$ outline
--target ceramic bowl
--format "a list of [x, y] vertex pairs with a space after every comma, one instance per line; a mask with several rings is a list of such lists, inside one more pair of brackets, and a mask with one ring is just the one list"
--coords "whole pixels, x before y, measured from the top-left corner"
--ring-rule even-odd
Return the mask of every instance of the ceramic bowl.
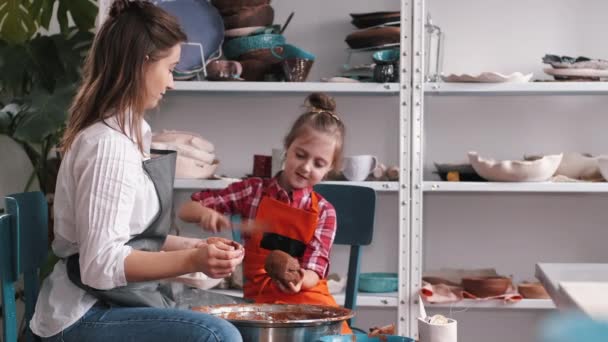
[[359, 285], [358, 290], [364, 292], [374, 292], [376, 293], [397, 291], [398, 287], [398, 277], [397, 273], [379, 273], [361, 273], [359, 277]]
[[[592, 156], [588, 154], [573, 152], [563, 153], [563, 157], [558, 168], [555, 173], [555, 175], [559, 175], [574, 179], [587, 180], [596, 180], [602, 178], [599, 167], [598, 159], [604, 157], [608, 157], [608, 156]], [[529, 159], [531, 160], [538, 159], [538, 156], [524, 156], [525, 159]]]
[[541, 283], [538, 282], [528, 283], [525, 282], [518, 285], [518, 291], [524, 298], [533, 299], [549, 299], [550, 297]]
[[511, 279], [507, 277], [466, 277], [462, 279], [462, 285], [464, 290], [480, 298], [483, 298], [497, 296], [505, 294], [509, 288], [511, 284]]
[[283, 52], [275, 55], [277, 58], [286, 59], [301, 59], [310, 60], [314, 61], [316, 57], [315, 55], [300, 48], [294, 45], [290, 44], [283, 44]]
[[264, 26], [253, 26], [251, 27], [246, 27], [227, 30], [225, 32], [225, 36], [233, 38], [234, 37], [238, 37], [247, 36], [264, 29]]
[[608, 181], [608, 157], [599, 157], [597, 161], [598, 161], [599, 169], [601, 174], [604, 179]]
[[209, 178], [214, 175], [215, 172], [219, 165], [219, 160], [214, 160], [213, 163], [205, 163], [195, 159], [183, 156], [177, 155], [176, 161], [176, 165], [175, 178], [192, 179], [205, 179]]
[[388, 44], [400, 43], [400, 27], [380, 27], [378, 28], [373, 28], [356, 31], [348, 35], [345, 40], [348, 45], [352, 49], [359, 49], [376, 47]]
[[491, 159], [484, 159], [475, 152], [468, 152], [469, 160], [477, 174], [489, 181], [510, 182], [535, 182], [546, 181], [550, 179], [558, 168], [562, 158], [562, 154], [552, 155], [548, 155], [534, 161], [506, 160], [499, 161]]
[[266, 74], [271, 71], [272, 65], [260, 60], [252, 59], [242, 60], [240, 62], [243, 68], [243, 73], [242, 71], [241, 77], [247, 81], [263, 81]]
[[[237, 59], [242, 55], [253, 50], [270, 49], [281, 47], [285, 44], [285, 37], [278, 34], [259, 34], [261, 35], [247, 36], [231, 39], [224, 44], [224, 53], [228, 59]], [[242, 58], [246, 60], [251, 58]]]
[[242, 54], [238, 58], [238, 60], [249, 60], [253, 59], [262, 61], [270, 65], [277, 64], [284, 60], [280, 57], [276, 57], [281, 55], [283, 51], [283, 46], [275, 46], [272, 48], [267, 48], [261, 49], [251, 50]]
[[516, 72], [507, 75], [496, 72], [483, 72], [477, 75], [465, 74], [458, 74], [442, 75], [441, 77], [444, 82], [467, 83], [525, 83], [530, 81], [533, 76], [533, 73], [524, 74], [520, 72]]
[[375, 52], [372, 54], [372, 58], [376, 63], [381, 64], [388, 64], [395, 63], [399, 62], [399, 49], [383, 49], [385, 50], [380, 50]]
[[[217, 9], [207, 1], [191, 0], [174, 1], [158, 0], [153, 3], [176, 17], [188, 38], [189, 42], [182, 44], [180, 61], [175, 68], [176, 71], [185, 74], [192, 72], [199, 72], [203, 70], [203, 59], [200, 52], [204, 51], [204, 59], [207, 63], [211, 60], [219, 58], [220, 50], [224, 37], [224, 24], [221, 16]], [[192, 44], [200, 44], [204, 47], [203, 51], [199, 45]]]
[[269, 5], [260, 5], [262, 6], [250, 7], [241, 9], [240, 11], [232, 15], [224, 16], [223, 19], [225, 29], [229, 30], [230, 29], [255, 26], [268, 26], [272, 24], [274, 20], [274, 9]]
[[242, 72], [242, 67], [240, 63], [236, 61], [220, 60], [216, 60], [211, 62], [207, 65], [207, 79], [213, 81], [224, 81], [234, 79], [238, 79]]
[[351, 13], [350, 15], [352, 19], [351, 23], [358, 28], [362, 29], [371, 27], [379, 25], [383, 25], [389, 23], [396, 23], [396, 25], [399, 25], [400, 19], [400, 11], [391, 11], [389, 12], [382, 12], [360, 13]]
[[226, 10], [230, 8], [239, 8], [252, 7], [264, 5], [268, 5], [270, 2], [270, 0], [211, 0], [211, 4], [217, 8], [221, 11]]

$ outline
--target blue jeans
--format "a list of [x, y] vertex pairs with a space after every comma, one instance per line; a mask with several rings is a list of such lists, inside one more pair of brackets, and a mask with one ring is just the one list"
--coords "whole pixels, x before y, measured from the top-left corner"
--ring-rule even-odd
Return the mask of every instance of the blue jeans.
[[75, 323], [57, 335], [41, 340], [47, 342], [68, 342], [72, 341], [103, 342], [143, 341], [156, 342], [241, 342], [242, 338], [238, 330], [229, 322], [211, 315], [189, 310], [175, 309], [165, 309], [142, 307], [109, 307], [102, 304], [97, 304]]

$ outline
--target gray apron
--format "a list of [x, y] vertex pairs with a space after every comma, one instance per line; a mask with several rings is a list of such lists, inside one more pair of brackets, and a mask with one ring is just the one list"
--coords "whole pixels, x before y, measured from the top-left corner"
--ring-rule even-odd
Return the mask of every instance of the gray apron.
[[[170, 230], [171, 224], [171, 214], [173, 198], [173, 184], [175, 172], [176, 152], [155, 150], [151, 152], [160, 156], [143, 161], [144, 171], [148, 174], [154, 185], [159, 200], [160, 210], [156, 217], [144, 231], [131, 239], [125, 244], [137, 250], [148, 251], [160, 251]], [[124, 286], [108, 290], [101, 290], [95, 289], [82, 283], [81, 279], [78, 253], [67, 258], [67, 270], [70, 280], [75, 284], [109, 305], [137, 307], [154, 307], [163, 308], [176, 307], [170, 284], [157, 281], [137, 282], [131, 282]]]

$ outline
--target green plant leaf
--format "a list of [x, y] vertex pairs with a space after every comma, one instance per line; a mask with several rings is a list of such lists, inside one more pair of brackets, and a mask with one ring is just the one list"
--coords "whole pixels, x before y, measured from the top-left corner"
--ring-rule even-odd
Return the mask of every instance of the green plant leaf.
[[71, 0], [59, 0], [67, 3], [72, 18], [76, 26], [82, 31], [86, 31], [90, 30], [95, 27], [95, 22], [98, 11], [98, 7], [96, 1], [86, 0], [77, 1]]
[[54, 39], [48, 36], [41, 36], [37, 36], [29, 42], [29, 50], [31, 59], [35, 68], [34, 83], [39, 84], [52, 93], [54, 90], [57, 79], [62, 78], [66, 71], [62, 62]]
[[54, 35], [50, 37], [55, 43], [60, 60], [63, 66], [64, 74], [64, 78], [75, 82], [80, 79], [80, 71], [83, 60], [91, 45], [94, 36], [93, 33], [85, 31], [80, 31], [73, 27], [67, 36], [61, 35]]
[[27, 49], [24, 45], [7, 45], [0, 47], [0, 74], [2, 76], [0, 79], [0, 88], [3, 93], [8, 92], [8, 97], [21, 97], [30, 88], [30, 73], [34, 68], [30, 55]]
[[67, 118], [67, 110], [75, 92], [75, 88], [73, 84], [67, 86], [56, 88], [55, 92], [51, 94], [42, 89], [37, 89], [28, 96], [27, 101], [29, 104], [25, 110], [21, 112], [17, 127], [15, 129], [14, 138], [20, 141], [32, 144], [38, 144], [42, 143], [44, 139], [53, 134], [62, 128]]
[[3, 39], [13, 44], [17, 44], [25, 42], [28, 39], [37, 31], [37, 24], [28, 11], [29, 0], [25, 2], [21, 0], [3, 0], [0, 4], [0, 39]]
[[53, 13], [53, 8], [56, 0], [34, 0], [31, 5], [29, 10], [31, 17], [36, 19], [41, 27], [43, 27], [48, 30]]
[[59, 0], [59, 5], [57, 13], [57, 17], [60, 25], [61, 32], [64, 34], [68, 34], [68, 11], [72, 19], [79, 30], [84, 31], [90, 30], [94, 27], [98, 9], [96, 2], [89, 0], [81, 0], [77, 1], [71, 0]]

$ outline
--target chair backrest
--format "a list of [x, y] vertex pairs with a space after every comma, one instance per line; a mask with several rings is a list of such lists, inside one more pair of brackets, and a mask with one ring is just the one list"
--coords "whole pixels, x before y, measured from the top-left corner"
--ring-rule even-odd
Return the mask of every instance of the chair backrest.
[[374, 189], [366, 187], [348, 185], [328, 184], [318, 184], [313, 189], [333, 205], [336, 211], [337, 219], [337, 229], [334, 244], [343, 245], [350, 245], [350, 252], [347, 279], [347, 285], [345, 293], [345, 307], [354, 310], [356, 307], [356, 303], [358, 288], [361, 253], [361, 247], [372, 243], [375, 214], [376, 196]]
[[[5, 208], [6, 214], [0, 215], [0, 282], [2, 287], [3, 313], [3, 342], [16, 342], [18, 335], [15, 295], [15, 284], [23, 273], [25, 296], [25, 321], [28, 325], [34, 311], [39, 288], [39, 270], [46, 260], [48, 251], [48, 206], [44, 195], [40, 192], [29, 192], [10, 195], [5, 197]], [[25, 340], [33, 342], [33, 337], [29, 329]]]

